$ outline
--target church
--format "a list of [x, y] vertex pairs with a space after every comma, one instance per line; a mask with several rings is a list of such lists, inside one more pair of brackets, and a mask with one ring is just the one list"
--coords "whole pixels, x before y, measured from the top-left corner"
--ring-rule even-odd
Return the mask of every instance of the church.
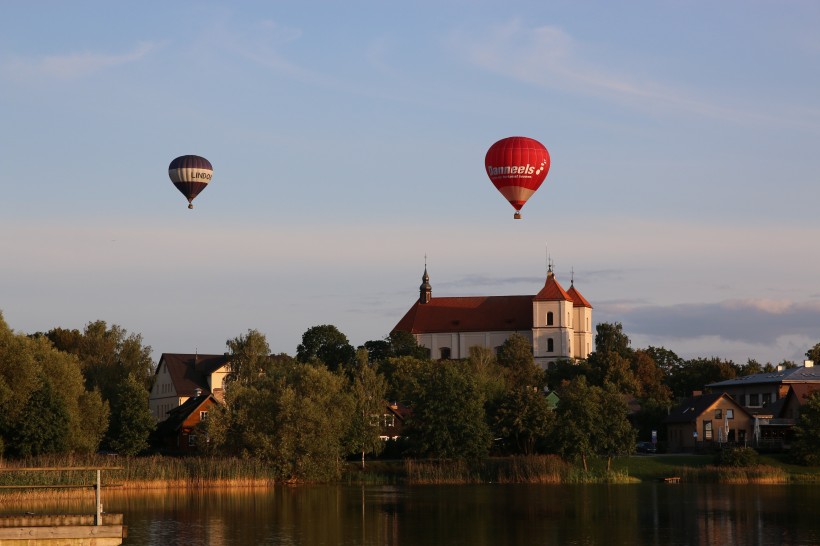
[[419, 298], [392, 330], [411, 332], [421, 346], [428, 348], [433, 359], [467, 359], [470, 347], [477, 346], [497, 350], [514, 332], [523, 335], [531, 342], [536, 363], [545, 368], [560, 360], [578, 361], [586, 358], [592, 350], [592, 306], [572, 284], [567, 291], [557, 281], [550, 265], [544, 287], [536, 295], [499, 296], [433, 297], [429, 274], [425, 265]]

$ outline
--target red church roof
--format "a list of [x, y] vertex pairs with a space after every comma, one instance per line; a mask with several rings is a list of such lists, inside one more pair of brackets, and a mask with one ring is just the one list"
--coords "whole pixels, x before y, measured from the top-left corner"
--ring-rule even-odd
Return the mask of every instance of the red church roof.
[[574, 307], [581, 307], [592, 308], [591, 304], [587, 301], [572, 284], [570, 288], [567, 292], [573, 302]]
[[547, 276], [547, 279], [544, 286], [534, 299], [536, 301], [573, 301], [569, 294], [562, 288], [555, 278], [554, 274], [550, 271]]
[[520, 331], [532, 329], [532, 306], [533, 296], [480, 296], [478, 297], [450, 297], [432, 298], [429, 303], [423, 304], [417, 301], [395, 327], [393, 331], [406, 331], [412, 333], [438, 332]]

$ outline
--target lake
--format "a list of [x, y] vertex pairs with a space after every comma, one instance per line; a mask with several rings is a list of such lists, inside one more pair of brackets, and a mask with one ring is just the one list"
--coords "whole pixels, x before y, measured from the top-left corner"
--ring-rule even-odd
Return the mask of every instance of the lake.
[[[179, 491], [104, 491], [104, 510], [124, 513], [129, 535], [123, 544], [144, 546], [329, 545], [390, 545], [403, 546], [440, 545], [489, 546], [518, 545], [820, 545], [820, 487], [809, 485], [743, 485], [650, 483], [633, 485], [502, 485], [410, 486], [403, 485], [278, 487], [274, 489]], [[63, 501], [61, 510], [93, 512], [93, 499], [79, 508], [76, 501]], [[37, 506], [36, 511], [54, 510], [53, 506]]]

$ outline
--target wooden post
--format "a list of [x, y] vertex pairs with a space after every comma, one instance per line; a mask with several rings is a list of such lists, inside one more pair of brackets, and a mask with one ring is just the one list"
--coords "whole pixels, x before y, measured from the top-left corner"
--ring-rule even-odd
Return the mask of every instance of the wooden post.
[[101, 492], [101, 470], [97, 468], [96, 473], [96, 485], [95, 489], [96, 497], [96, 508], [95, 525], [99, 526], [102, 525], [102, 515]]

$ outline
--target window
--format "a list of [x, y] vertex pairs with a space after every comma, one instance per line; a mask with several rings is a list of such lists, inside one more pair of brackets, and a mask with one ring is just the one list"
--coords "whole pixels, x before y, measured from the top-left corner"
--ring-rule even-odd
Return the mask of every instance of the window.
[[722, 409], [719, 408], [715, 410], [715, 419], [722, 419], [723, 417], [722, 413]]
[[200, 411], [200, 421], [203, 421], [207, 419], [208, 417], [208, 411]]
[[443, 347], [441, 348], [440, 349], [440, 359], [450, 359], [451, 357], [451, 349], [448, 347]]
[[394, 427], [395, 425], [395, 416], [391, 413], [387, 413], [383, 415], [383, 426], [388, 427]]
[[711, 440], [713, 439], [712, 430], [712, 422], [710, 421], [704, 421], [703, 424], [704, 436], [704, 440], [706, 441]]
[[726, 418], [729, 419], [733, 419], [733, 409], [727, 409], [726, 412]]
[[760, 407], [760, 395], [756, 393], [754, 394], [749, 394], [748, 396], [749, 403], [748, 401], [748, 406], [751, 407]]
[[762, 406], [766, 406], [771, 403], [771, 393], [766, 393], [762, 394]]
[[196, 445], [196, 435], [192, 434], [191, 433], [188, 437], [188, 446], [191, 447], [195, 447]]
[[554, 351], [554, 342], [553, 338], [548, 338], [547, 343], [547, 352], [551, 352], [550, 353]]
[[379, 424], [379, 415], [373, 414], [369, 416], [369, 422], [370, 426], [378, 426]]
[[551, 311], [547, 313], [547, 325], [549, 326], [553, 325], [554, 321], [553, 311], [552, 313]]

